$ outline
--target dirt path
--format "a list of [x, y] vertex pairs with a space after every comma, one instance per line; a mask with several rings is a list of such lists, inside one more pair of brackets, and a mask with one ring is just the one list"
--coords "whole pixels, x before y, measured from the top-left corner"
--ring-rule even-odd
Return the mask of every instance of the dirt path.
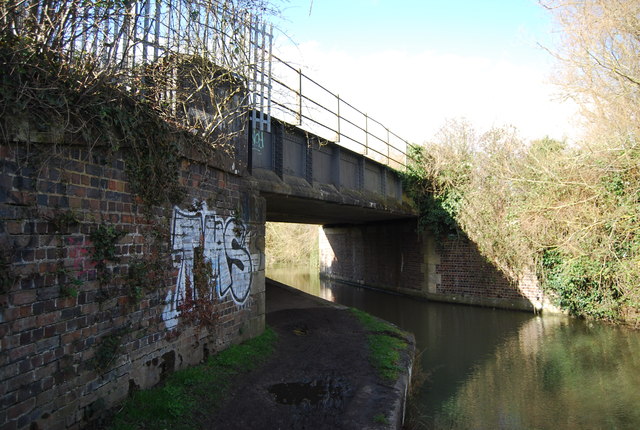
[[393, 428], [392, 424], [382, 417], [389, 417], [399, 394], [395, 388], [379, 379], [369, 361], [366, 335], [359, 322], [348, 310], [320, 305], [301, 296], [298, 301], [278, 290], [271, 297], [282, 295], [277, 303], [282, 304], [284, 300], [290, 300], [290, 306], [281, 306], [267, 313], [267, 323], [279, 334], [276, 352], [266, 365], [248, 374], [235, 388], [229, 398], [211, 421], [211, 429], [366, 429]]

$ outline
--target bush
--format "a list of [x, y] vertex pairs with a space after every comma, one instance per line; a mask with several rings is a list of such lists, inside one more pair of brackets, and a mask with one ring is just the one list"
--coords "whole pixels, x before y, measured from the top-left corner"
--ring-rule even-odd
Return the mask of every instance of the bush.
[[[466, 133], [460, 140], [444, 139], [415, 150], [418, 156], [407, 176], [408, 187], [421, 212], [421, 225], [430, 226], [436, 235], [461, 229], [476, 244], [485, 257], [514, 281], [527, 271], [535, 267], [544, 288], [557, 297], [560, 306], [575, 315], [612, 320], [635, 318], [640, 308], [640, 240], [637, 227], [640, 215], [640, 155], [635, 147], [613, 139], [572, 147], [548, 138], [526, 144], [512, 128], [496, 128], [484, 133]], [[445, 126], [458, 128], [461, 123], [451, 122]], [[445, 132], [439, 136], [462, 135], [458, 133]], [[469, 135], [476, 137], [470, 142]]]

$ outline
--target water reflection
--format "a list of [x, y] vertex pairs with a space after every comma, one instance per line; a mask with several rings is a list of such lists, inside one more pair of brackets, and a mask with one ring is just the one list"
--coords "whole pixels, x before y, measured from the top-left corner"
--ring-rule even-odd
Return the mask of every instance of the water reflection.
[[357, 307], [392, 322], [415, 334], [423, 368], [430, 375], [417, 397], [421, 426], [426, 428], [473, 429], [623, 429], [640, 428], [640, 333], [626, 329], [556, 317], [541, 317], [526, 313], [418, 301], [375, 291], [320, 280], [317, 273], [269, 268], [267, 276], [318, 296], [349, 306]]
[[481, 361], [436, 413], [435, 428], [522, 429], [628, 429], [640, 427], [640, 363], [637, 356], [640, 351], [640, 337], [637, 332], [600, 325], [588, 325], [578, 321], [570, 321], [548, 318], [535, 318], [521, 326], [517, 335], [507, 339], [488, 357]]

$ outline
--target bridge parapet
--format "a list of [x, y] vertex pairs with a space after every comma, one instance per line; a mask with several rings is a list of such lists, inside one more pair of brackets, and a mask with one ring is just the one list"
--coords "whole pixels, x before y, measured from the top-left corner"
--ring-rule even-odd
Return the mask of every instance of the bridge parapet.
[[261, 192], [267, 199], [267, 219], [274, 221], [285, 221], [319, 223], [349, 223], [414, 216], [415, 212], [403, 196], [401, 179], [398, 172], [385, 165], [293, 126], [274, 120], [270, 133], [261, 133], [259, 139], [252, 139], [251, 163], [253, 175]]
[[409, 143], [382, 123], [343, 99], [340, 95], [333, 92], [286, 61], [273, 54], [270, 57], [272, 68], [269, 87], [270, 93], [268, 115], [281, 121], [295, 125], [299, 128], [377, 162], [403, 171], [408, 162], [407, 150]]

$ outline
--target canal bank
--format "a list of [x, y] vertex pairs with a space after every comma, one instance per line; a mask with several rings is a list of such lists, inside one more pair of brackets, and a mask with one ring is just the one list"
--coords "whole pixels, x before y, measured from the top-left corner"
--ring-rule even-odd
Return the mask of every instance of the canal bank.
[[368, 339], [371, 333], [348, 308], [307, 294], [276, 282], [267, 280], [266, 322], [278, 335], [276, 351], [266, 364], [246, 375], [233, 387], [230, 394], [211, 421], [211, 429], [267, 429], [288, 428], [341, 429], [396, 429], [402, 426], [406, 398], [415, 343], [411, 334], [406, 337], [407, 349], [401, 353], [398, 377], [392, 381], [382, 378], [371, 363]]
[[545, 429], [640, 429], [640, 344], [640, 331], [558, 315], [537, 315], [525, 312], [418, 300], [322, 279], [307, 267], [267, 268], [267, 276], [342, 305], [360, 309], [394, 324], [415, 335], [418, 365], [426, 377], [424, 384], [413, 390], [411, 400], [410, 426], [416, 429]]

